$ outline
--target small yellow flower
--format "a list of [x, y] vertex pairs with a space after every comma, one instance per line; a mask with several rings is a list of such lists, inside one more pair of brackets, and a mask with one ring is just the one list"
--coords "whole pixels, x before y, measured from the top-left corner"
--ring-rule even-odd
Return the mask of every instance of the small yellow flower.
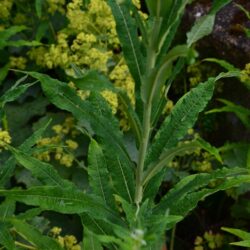
[[72, 140], [66, 140], [66, 143], [70, 149], [74, 150], [78, 148], [78, 143]]
[[11, 142], [11, 137], [8, 131], [4, 130], [3, 131], [0, 127], [0, 151], [1, 153], [1, 148], [6, 149], [6, 144], [10, 144]]
[[62, 132], [63, 128], [62, 125], [58, 124], [56, 126], [55, 124], [52, 128], [53, 131], [57, 134], [63, 133]]

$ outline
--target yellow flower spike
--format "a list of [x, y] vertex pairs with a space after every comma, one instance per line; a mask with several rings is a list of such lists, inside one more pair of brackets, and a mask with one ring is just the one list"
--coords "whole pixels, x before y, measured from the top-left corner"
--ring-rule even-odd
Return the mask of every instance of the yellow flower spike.
[[78, 143], [72, 140], [66, 140], [66, 143], [70, 149], [74, 150], [78, 148]]

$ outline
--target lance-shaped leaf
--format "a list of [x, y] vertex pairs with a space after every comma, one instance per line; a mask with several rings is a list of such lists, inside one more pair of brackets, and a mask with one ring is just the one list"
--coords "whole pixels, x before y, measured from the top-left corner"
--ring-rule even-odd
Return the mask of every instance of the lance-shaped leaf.
[[4, 249], [11, 250], [16, 250], [14, 239], [12, 237], [9, 230], [10, 229], [10, 225], [6, 223], [0, 222], [0, 245], [4, 246], [6, 248]]
[[44, 235], [38, 230], [34, 227], [30, 225], [24, 221], [15, 219], [10, 220], [11, 223], [17, 232], [35, 247], [42, 250], [46, 250], [50, 249], [57, 250], [63, 250], [63, 249], [58, 242], [54, 239]]
[[5, 92], [3, 96], [0, 97], [0, 106], [2, 109], [7, 102], [11, 102], [15, 100], [24, 93], [27, 89], [33, 85], [35, 84], [33, 83], [29, 83], [27, 84], [23, 84], [23, 85], [11, 88], [7, 91]]
[[110, 206], [114, 206], [114, 202], [113, 195], [114, 191], [111, 186], [111, 181], [110, 176], [108, 171], [106, 159], [103, 153], [103, 151], [100, 145], [93, 139], [92, 139], [89, 147], [88, 156], [88, 164], [89, 162], [88, 168], [89, 182], [94, 194], [102, 198], [105, 204]]
[[[1, 166], [0, 167], [0, 187], [4, 186], [12, 175], [15, 168], [16, 162], [15, 158], [12, 156]], [[29, 154], [32, 153], [31, 147], [36, 144], [36, 142], [40, 139], [47, 128], [49, 124], [48, 121], [46, 124], [42, 124], [40, 128], [31, 135], [19, 148], [26, 153], [29, 152]]]
[[84, 228], [83, 246], [83, 249], [94, 250], [101, 250], [103, 249], [100, 242], [99, 241], [97, 236], [87, 228]]
[[214, 86], [216, 81], [224, 77], [230, 77], [239, 74], [234, 72], [235, 73], [221, 73], [218, 77], [210, 78], [205, 82], [200, 84], [195, 88], [192, 89], [179, 100], [174, 107], [171, 113], [164, 121], [156, 135], [152, 144], [149, 150], [147, 159], [147, 163], [154, 162], [158, 159], [161, 154], [163, 150], [168, 149], [175, 146], [179, 140], [185, 136], [188, 129], [193, 127], [197, 119], [198, 115], [206, 106], [208, 102], [211, 98], [213, 94]]
[[1, 203], [0, 206], [0, 219], [3, 220], [4, 220], [9, 217], [13, 216], [13, 215], [15, 211], [15, 201], [7, 199]]
[[139, 91], [140, 89], [141, 78], [143, 74], [144, 68], [143, 58], [142, 54], [140, 50], [140, 45], [137, 28], [135, 22], [130, 14], [130, 7], [131, 1], [127, 1], [107, 0], [112, 10], [112, 12], [116, 22], [116, 28], [123, 52], [125, 58], [132, 76], [133, 76], [136, 86], [136, 90]]
[[[221, 190], [225, 190], [232, 187], [236, 186], [244, 182], [250, 182], [250, 175], [240, 175], [248, 172], [244, 169], [237, 168], [233, 169], [228, 169], [224, 168], [213, 172], [211, 174], [207, 173], [197, 174], [188, 176], [183, 179], [165, 195], [157, 206], [154, 210], [154, 212], [159, 213], [165, 213], [168, 209], [172, 215], [179, 215], [184, 216], [196, 206], [199, 201], [209, 195]], [[207, 187], [211, 182], [217, 180], [219, 184], [212, 188], [208, 189]]]
[[32, 175], [42, 181], [42, 182], [51, 186], [57, 186], [63, 188], [76, 188], [74, 184], [67, 180], [64, 180], [58, 173], [53, 166], [48, 163], [43, 162], [31, 156], [30, 155], [19, 150], [9, 146], [7, 146], [14, 156], [17, 162], [19, 163], [27, 169], [31, 171]]
[[226, 112], [230, 112], [235, 113], [235, 115], [239, 118], [246, 128], [250, 128], [250, 109], [244, 107], [240, 105], [238, 105], [230, 101], [223, 99], [216, 99], [219, 101], [224, 104], [225, 104], [225, 106], [218, 108], [213, 109], [206, 112], [206, 114], [215, 113]]
[[[171, 161], [177, 156], [181, 156], [195, 152], [198, 149], [203, 149], [205, 150], [215, 157], [218, 161], [222, 163], [222, 160], [218, 149], [214, 147], [207, 142], [199, 138], [199, 139], [185, 143], [173, 148], [171, 148], [165, 151], [163, 151], [159, 158], [159, 161], [155, 164], [151, 164], [153, 165], [149, 166], [144, 175], [144, 179], [143, 183], [146, 184], [152, 178], [157, 174]], [[163, 174], [162, 179], [165, 178]]]
[[221, 229], [226, 232], [230, 233], [238, 237], [243, 240], [249, 240], [250, 242], [250, 233], [244, 231], [239, 229], [230, 228], [226, 227], [222, 227]]
[[96, 197], [94, 197], [79, 191], [57, 187], [43, 186], [35, 187], [26, 190], [0, 190], [0, 195], [5, 196], [28, 205], [38, 206], [44, 210], [54, 211], [65, 214], [78, 214], [86, 212], [95, 218], [102, 220], [110, 221], [114, 221], [118, 223], [124, 224], [119, 217], [118, 217]]
[[189, 47], [196, 42], [202, 38], [210, 34], [213, 30], [213, 28], [215, 20], [215, 16], [218, 11], [223, 7], [230, 2], [232, 1], [230, 0], [220, 0], [218, 1], [214, 1], [213, 5], [208, 15], [204, 16], [199, 19], [198, 20], [192, 28], [187, 34], [187, 44]]
[[[34, 72], [24, 72], [39, 80], [46, 95], [52, 103], [61, 109], [71, 112], [79, 121], [88, 122], [98, 137], [102, 138], [107, 146], [105, 150], [112, 159], [113, 163], [111, 173], [115, 182], [115, 188], [119, 195], [128, 200], [133, 199], [134, 191], [134, 181], [133, 166], [122, 140], [122, 134], [119, 129], [119, 123], [114, 117], [106, 101], [98, 93], [92, 93], [88, 100], [83, 101], [67, 84], [54, 79], [48, 76]], [[119, 161], [121, 164], [114, 163]], [[120, 184], [124, 182], [124, 186]]]

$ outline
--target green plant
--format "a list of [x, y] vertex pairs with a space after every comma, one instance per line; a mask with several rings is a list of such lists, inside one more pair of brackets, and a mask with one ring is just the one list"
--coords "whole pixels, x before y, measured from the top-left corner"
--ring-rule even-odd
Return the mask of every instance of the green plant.
[[[250, 181], [250, 177], [245, 169], [237, 168], [230, 169], [222, 168], [210, 173], [204, 173], [187, 176], [175, 185], [159, 202], [155, 203], [155, 198], [166, 171], [165, 167], [174, 157], [197, 149], [202, 146], [205, 150], [213, 152], [220, 159], [216, 150], [207, 143], [199, 140], [177, 146], [178, 142], [185, 136], [212, 97], [216, 81], [225, 77], [239, 76], [238, 71], [233, 71], [210, 78], [205, 82], [198, 85], [180, 99], [166, 118], [161, 115], [167, 101], [167, 93], [175, 77], [183, 66], [186, 58], [192, 57], [194, 53], [192, 46], [197, 41], [211, 32], [216, 12], [230, 1], [226, 0], [215, 1], [209, 14], [198, 21], [187, 35], [187, 44], [174, 46], [173, 41], [185, 7], [191, 1], [185, 0], [169, 1], [165, 3], [161, 0], [148, 0], [147, 5], [150, 15], [147, 21], [142, 19], [130, 0], [108, 0], [115, 18], [117, 30], [124, 56], [131, 74], [135, 82], [135, 109], [126, 92], [114, 86], [109, 80], [96, 71], [83, 75], [77, 71], [81, 81], [73, 80], [76, 87], [84, 91], [90, 91], [90, 95], [83, 100], [77, 95], [77, 91], [66, 84], [47, 75], [35, 72], [23, 72], [40, 82], [44, 93], [50, 102], [60, 109], [70, 112], [78, 121], [78, 128], [89, 137], [88, 162], [87, 170], [89, 179], [90, 190], [82, 190], [76, 187], [74, 183], [62, 178], [51, 164], [43, 162], [31, 156], [42, 149], [34, 146], [49, 124], [44, 125], [29, 138], [18, 149], [4, 143], [13, 155], [1, 166], [0, 179], [1, 186], [5, 185], [14, 171], [16, 162], [31, 172], [33, 176], [39, 180], [40, 184], [25, 190], [16, 188], [11, 190], [1, 189], [0, 194], [6, 197], [0, 208], [3, 212], [1, 221], [0, 242], [6, 249], [14, 249], [24, 241], [29, 249], [63, 249], [54, 239], [43, 235], [26, 222], [32, 216], [39, 215], [42, 211], [51, 210], [59, 213], [79, 215], [84, 229], [83, 249], [127, 249], [161, 249], [164, 242], [164, 234], [187, 215], [202, 199], [218, 191], [227, 189]], [[101, 94], [104, 89], [116, 93], [122, 104], [128, 118], [133, 135], [132, 145], [133, 155], [124, 141], [124, 136], [110, 107]], [[4, 94], [1, 100], [2, 105], [20, 96], [30, 85], [26, 84], [14, 87]], [[38, 207], [29, 209], [22, 215], [14, 215], [15, 201]], [[13, 228], [23, 238], [17, 245], [13, 240]]]
[[247, 232], [239, 229], [230, 228], [226, 227], [222, 227], [222, 230], [229, 233], [234, 235], [241, 239], [242, 241], [230, 243], [232, 245], [244, 247], [250, 247], [250, 233]]

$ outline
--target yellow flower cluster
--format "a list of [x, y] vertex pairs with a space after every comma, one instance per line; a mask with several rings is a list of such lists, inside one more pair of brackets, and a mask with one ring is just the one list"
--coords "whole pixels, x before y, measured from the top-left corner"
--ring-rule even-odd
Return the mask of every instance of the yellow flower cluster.
[[64, 4], [65, 6], [65, 0], [47, 0], [48, 6], [48, 12], [52, 14], [53, 14], [57, 11], [63, 14], [65, 13]]
[[[116, 65], [112, 71], [109, 76], [110, 80], [113, 81], [115, 86], [124, 90], [125, 90], [133, 106], [135, 105], [135, 86], [134, 81], [132, 77], [126, 64], [122, 61], [118, 64]], [[120, 117], [119, 121], [120, 123], [120, 127], [125, 131], [129, 130], [130, 126], [129, 128], [128, 120], [122, 106], [118, 104], [118, 108]]]
[[[68, 25], [58, 33], [55, 43], [47, 47], [45, 46], [34, 48], [28, 53], [31, 60], [35, 61], [37, 65], [44, 67], [50, 68], [60, 67], [64, 69], [66, 73], [70, 72], [70, 63], [74, 63], [80, 67], [87, 68], [97, 69], [103, 72], [107, 73], [108, 70], [107, 65], [108, 60], [113, 57], [113, 47], [119, 43], [115, 29], [115, 22], [110, 9], [105, 0], [93, 0], [88, 4], [87, 9], [83, 9], [83, 0], [72, 0], [67, 5], [65, 9], [68, 20]], [[59, 0], [50, 0], [49, 2], [53, 7], [53, 3], [60, 2], [60, 6], [64, 6], [65, 1]], [[73, 38], [72, 44], [68, 41], [68, 37]]]
[[11, 143], [11, 137], [8, 131], [4, 130], [3, 131], [0, 127], [0, 151], [1, 153], [2, 149], [6, 149], [6, 146], [4, 145], [9, 144]]
[[27, 59], [24, 57], [17, 57], [11, 56], [10, 59], [10, 67], [16, 69], [18, 69], [22, 70], [26, 68]]
[[81, 250], [81, 247], [78, 243], [77, 245], [77, 240], [75, 236], [71, 235], [67, 235], [63, 236], [60, 235], [62, 231], [62, 229], [58, 227], [53, 227], [50, 231], [50, 235], [58, 241], [61, 246], [62, 247], [66, 250]]
[[201, 81], [202, 83], [202, 72], [200, 68], [197, 64], [194, 64], [190, 65], [187, 69], [187, 73], [190, 75], [189, 80], [191, 87], [193, 87], [200, 83]]
[[10, 12], [13, 4], [13, 0], [1, 0], [0, 3], [0, 19], [8, 19], [10, 16]]
[[243, 82], [246, 86], [246, 87], [250, 89], [250, 63], [246, 64], [244, 69], [241, 71], [241, 75], [240, 78], [241, 82]]
[[49, 162], [51, 160], [51, 156], [53, 155], [54, 159], [58, 161], [62, 165], [63, 165], [67, 167], [71, 167], [73, 164], [74, 158], [74, 156], [73, 152], [78, 148], [78, 143], [71, 139], [67, 139], [67, 137], [72, 136], [70, 137], [74, 138], [78, 132], [74, 129], [74, 122], [73, 118], [69, 117], [67, 118], [66, 118], [63, 124], [58, 124], [53, 126], [52, 129], [55, 133], [55, 136], [43, 138], [38, 141], [37, 144], [38, 147], [45, 147], [56, 146], [56, 148], [49, 148], [44, 151], [40, 153], [35, 154], [35, 158], [36, 157], [41, 160]]
[[213, 233], [211, 230], [204, 233], [203, 237], [199, 236], [196, 237], [194, 242], [195, 248], [194, 246], [194, 250], [203, 250], [208, 249], [205, 247], [208, 247], [210, 249], [217, 249], [223, 246], [223, 237], [222, 235], [218, 233]]

